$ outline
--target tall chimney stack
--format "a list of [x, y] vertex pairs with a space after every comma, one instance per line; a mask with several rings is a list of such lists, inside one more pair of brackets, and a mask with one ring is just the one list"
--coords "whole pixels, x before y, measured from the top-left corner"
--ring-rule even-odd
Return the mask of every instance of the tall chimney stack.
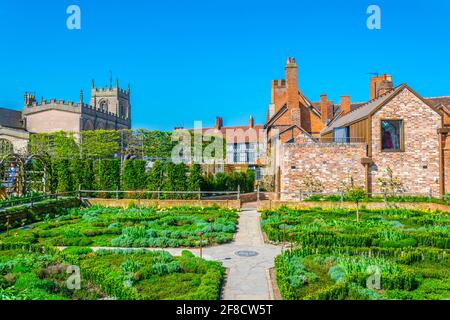
[[345, 114], [349, 113], [351, 110], [351, 103], [350, 96], [341, 96], [341, 111]]
[[392, 77], [393, 76], [386, 74], [384, 74], [380, 76], [373, 76], [370, 81], [370, 100], [373, 100], [384, 94], [388, 92], [394, 88]]
[[223, 127], [223, 121], [222, 117], [218, 117], [217, 115], [216, 120], [215, 128], [219, 130]]
[[298, 76], [298, 67], [295, 61], [295, 58], [288, 58], [285, 70], [286, 70], [286, 83], [287, 101], [287, 105], [289, 109], [291, 109], [299, 107], [299, 103]]
[[254, 120], [252, 114], [250, 117], [249, 123], [249, 127], [252, 128], [254, 127]]
[[320, 101], [321, 117], [322, 122], [326, 125], [327, 124], [328, 116], [328, 103], [327, 96], [326, 94], [322, 94], [320, 97]]

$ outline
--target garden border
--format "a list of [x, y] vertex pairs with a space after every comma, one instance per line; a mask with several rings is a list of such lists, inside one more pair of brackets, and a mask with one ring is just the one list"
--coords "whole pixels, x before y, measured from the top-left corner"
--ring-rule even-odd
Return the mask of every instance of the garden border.
[[184, 206], [197, 207], [208, 207], [216, 205], [222, 208], [233, 209], [241, 209], [241, 200], [167, 200], [145, 199], [112, 199], [90, 198], [83, 198], [82, 200], [84, 204], [89, 205], [98, 205], [106, 207], [127, 208], [130, 206], [145, 207], [156, 207], [154, 206], [165, 208]]
[[[352, 202], [330, 202], [326, 201], [318, 202], [292, 201], [270, 200], [261, 200], [257, 202], [257, 211], [276, 209], [285, 206], [292, 209], [306, 209], [315, 207], [326, 208], [336, 208], [355, 209], [355, 204]], [[450, 212], [450, 205], [447, 205], [429, 202], [391, 202], [390, 205], [400, 208], [416, 210], [438, 210], [446, 212]], [[386, 209], [386, 203], [382, 202], [361, 202], [359, 206], [363, 206], [369, 209]]]

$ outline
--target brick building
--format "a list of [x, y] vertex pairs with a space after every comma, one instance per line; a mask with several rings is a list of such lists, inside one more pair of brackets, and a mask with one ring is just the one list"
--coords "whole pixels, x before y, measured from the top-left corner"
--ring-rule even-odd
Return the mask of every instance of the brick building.
[[343, 183], [351, 177], [357, 185], [363, 186], [368, 193], [380, 193], [379, 178], [386, 177], [388, 168], [401, 180], [405, 191], [412, 193], [421, 193], [430, 192], [435, 195], [443, 195], [450, 187], [450, 97], [423, 98], [405, 83], [395, 87], [391, 75], [373, 76], [370, 82], [370, 101], [353, 103], [348, 96], [341, 97], [340, 104], [335, 104], [322, 95], [319, 102], [310, 102], [297, 87], [297, 67], [294, 59], [289, 58], [286, 67], [286, 80], [272, 81], [272, 100], [269, 108], [266, 126], [269, 143], [277, 143], [275, 162], [275, 187], [284, 199], [297, 199], [307, 177], [319, 182], [323, 192], [338, 192]]
[[[256, 177], [258, 178], [262, 175], [260, 170], [262, 162], [262, 158], [265, 157], [265, 140], [266, 136], [264, 126], [265, 125], [255, 124], [252, 116], [250, 116], [249, 121], [247, 125], [231, 126], [224, 126], [222, 117], [217, 116], [214, 127], [201, 128], [202, 136], [220, 136], [226, 142], [225, 151], [225, 161], [217, 162], [213, 169], [210, 169], [209, 166], [205, 166], [207, 172], [218, 172], [245, 171], [249, 169], [256, 170]], [[175, 130], [180, 129], [184, 128], [175, 128]]]

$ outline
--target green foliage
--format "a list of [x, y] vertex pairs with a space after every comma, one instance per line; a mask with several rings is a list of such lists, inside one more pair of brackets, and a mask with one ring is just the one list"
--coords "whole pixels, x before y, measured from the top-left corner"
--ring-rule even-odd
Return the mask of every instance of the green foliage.
[[205, 189], [211, 191], [236, 191], [240, 188], [241, 193], [248, 193], [254, 191], [254, 170], [249, 170], [245, 172], [218, 173], [215, 176], [211, 175], [206, 178], [206, 184]]
[[159, 161], [155, 161], [148, 175], [147, 182], [147, 189], [153, 191], [157, 191], [162, 189], [165, 167], [164, 163], [163, 163]]
[[[167, 252], [161, 251], [148, 252], [142, 251], [101, 250], [95, 253], [86, 248], [75, 248], [65, 249], [62, 253], [58, 250], [51, 250], [43, 255], [40, 251], [17, 249], [10, 249], [0, 248], [0, 300], [96, 300], [108, 298], [123, 300], [144, 300], [171, 299], [194, 300], [203, 299], [214, 300], [218, 299], [223, 278], [224, 270], [220, 263], [216, 262], [206, 261], [183, 252], [182, 257], [174, 257]], [[80, 290], [68, 290], [67, 285], [67, 272], [69, 264], [75, 264], [79, 266], [82, 273]]]
[[94, 164], [95, 180], [95, 184], [96, 190], [116, 190], [120, 189], [120, 159], [100, 159], [102, 160], [97, 160]]
[[47, 217], [52, 217], [64, 215], [67, 211], [66, 208], [72, 208], [80, 205], [79, 199], [68, 197], [70, 198], [65, 198], [46, 200], [35, 203], [31, 206], [26, 205], [7, 208], [0, 212], [0, 231], [6, 230], [6, 216], [10, 214], [10, 229], [21, 227], [25, 225], [44, 220]]
[[[51, 217], [56, 218], [32, 226], [26, 230], [14, 230], [9, 236], [1, 235], [0, 240], [6, 243], [38, 243], [59, 246], [146, 247], [197, 247], [199, 243], [198, 232], [203, 231], [205, 235], [205, 239], [209, 238], [211, 225], [208, 219], [213, 218], [213, 243], [223, 243], [231, 241], [236, 230], [237, 216], [236, 211], [213, 208], [194, 208], [184, 207], [160, 210], [148, 208], [135, 208], [123, 209], [98, 207], [94, 206], [86, 209], [76, 208], [69, 210], [56, 211]], [[15, 221], [13, 227], [18, 225]], [[56, 217], [57, 212], [61, 213]]]
[[202, 175], [202, 170], [200, 165], [198, 164], [194, 164], [190, 167], [188, 180], [187, 182], [188, 190], [191, 191], [197, 191], [201, 190], [202, 187], [204, 187], [204, 179]]
[[56, 192], [59, 193], [74, 191], [74, 181], [72, 173], [70, 169], [70, 163], [68, 159], [64, 158], [54, 158], [52, 164], [53, 170], [53, 174], [56, 180]]
[[86, 158], [81, 159], [79, 158], [71, 159], [71, 169], [73, 176], [74, 186], [77, 191], [80, 186], [82, 190], [91, 190], [93, 189], [95, 177], [94, 172], [93, 163], [92, 159]]
[[367, 198], [367, 194], [364, 189], [360, 188], [355, 188], [351, 189], [345, 194], [346, 198], [353, 202], [358, 203], [362, 201], [363, 199]]
[[125, 190], [141, 190], [145, 189], [147, 181], [146, 165], [146, 161], [140, 160], [126, 160], [124, 164], [123, 174], [122, 181], [122, 188]]
[[[292, 253], [286, 252], [276, 258], [275, 262], [277, 281], [282, 296], [286, 299], [339, 300], [346, 299], [367, 300], [390, 299], [440, 299], [448, 297], [443, 293], [444, 281], [450, 277], [450, 242], [445, 239], [450, 238], [450, 217], [448, 213], [400, 209], [368, 210], [362, 209], [365, 220], [356, 224], [353, 218], [355, 210], [314, 208], [302, 210], [293, 210], [286, 208], [262, 212], [262, 229], [271, 241], [282, 241], [282, 227], [285, 223], [295, 235], [295, 241], [302, 245]], [[374, 279], [377, 271], [379, 276], [379, 287], [368, 287], [369, 278]], [[308, 280], [309, 273], [316, 275], [313, 282]]]

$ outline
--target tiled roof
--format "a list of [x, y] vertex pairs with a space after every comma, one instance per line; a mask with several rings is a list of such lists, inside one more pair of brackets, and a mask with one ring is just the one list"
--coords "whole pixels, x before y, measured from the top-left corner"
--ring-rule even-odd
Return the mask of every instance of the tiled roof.
[[22, 112], [20, 111], [9, 109], [4, 108], [0, 108], [0, 126], [12, 128], [21, 129], [23, 128], [22, 116]]
[[376, 99], [372, 100], [365, 104], [342, 116], [331, 122], [331, 124], [324, 129], [321, 133], [324, 134], [331, 132], [333, 129], [343, 127], [351, 123], [362, 119], [366, 117], [376, 108], [381, 105], [390, 98], [395, 95], [403, 89], [406, 85], [401, 85], [395, 89], [381, 96]]
[[425, 98], [423, 99], [435, 107], [441, 105], [444, 105], [450, 112], [450, 96], [443, 96], [441, 97], [433, 97]]
[[[240, 143], [245, 142], [253, 143], [260, 142], [264, 141], [265, 135], [264, 130], [264, 126], [262, 125], [254, 125], [252, 129], [256, 132], [256, 135], [252, 134], [247, 134], [243, 137], [246, 141], [236, 141]], [[225, 139], [227, 138], [226, 135], [228, 130], [233, 131], [231, 130], [236, 130], [236, 131], [240, 130], [244, 131], [244, 135], [246, 133], [249, 128], [250, 130], [250, 126], [224, 126], [226, 127], [221, 127], [220, 131], [219, 129], [213, 127], [211, 128], [202, 128], [202, 133], [205, 135], [206, 131], [213, 130], [219, 131]]]

